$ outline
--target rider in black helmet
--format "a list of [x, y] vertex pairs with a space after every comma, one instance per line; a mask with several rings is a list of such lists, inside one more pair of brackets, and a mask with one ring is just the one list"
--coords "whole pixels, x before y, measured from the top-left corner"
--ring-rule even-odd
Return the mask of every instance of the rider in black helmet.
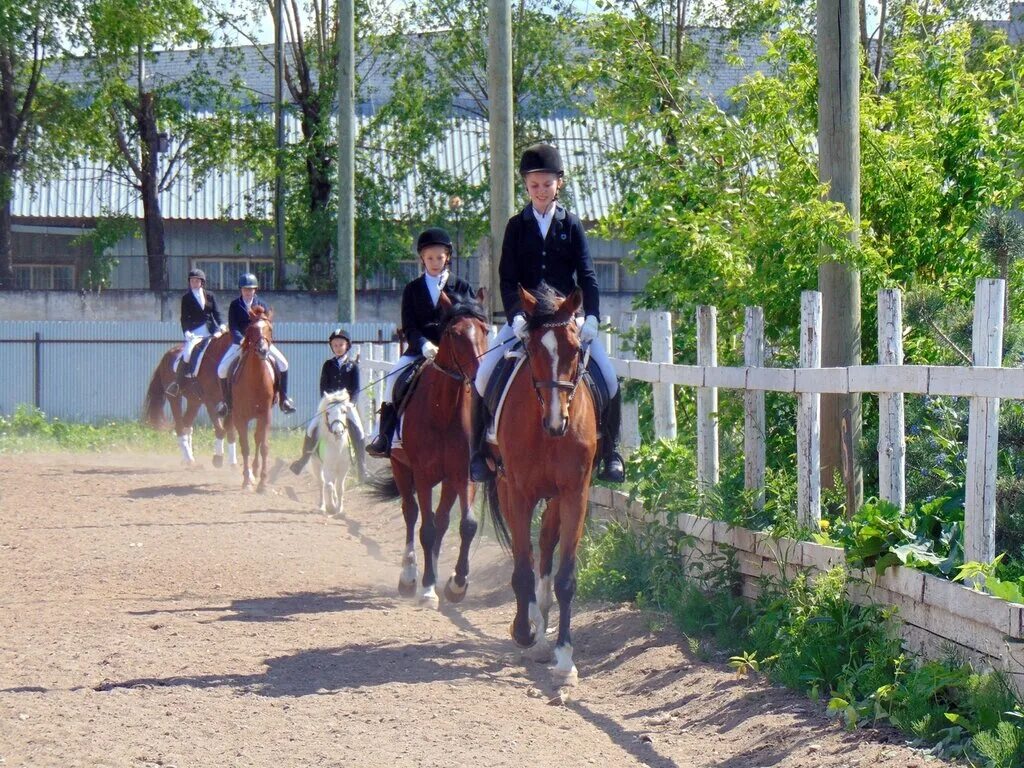
[[215, 334], [221, 327], [223, 323], [215, 295], [206, 290], [206, 276], [202, 269], [194, 268], [188, 272], [189, 290], [181, 297], [180, 323], [185, 338], [180, 359], [175, 367], [175, 381], [167, 387], [167, 394], [173, 397], [179, 396], [183, 391], [187, 378], [194, 375], [196, 359], [193, 359], [193, 352], [202, 340]]

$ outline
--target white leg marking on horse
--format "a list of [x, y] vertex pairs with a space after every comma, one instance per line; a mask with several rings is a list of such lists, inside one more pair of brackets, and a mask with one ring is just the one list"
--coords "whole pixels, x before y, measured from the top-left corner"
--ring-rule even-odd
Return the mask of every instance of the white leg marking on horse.
[[194, 462], [194, 456], [193, 456], [190, 444], [189, 436], [187, 433], [178, 436], [178, 442], [184, 461], [190, 464]]
[[227, 455], [229, 464], [233, 466], [238, 466], [237, 449], [237, 442], [229, 442], [227, 445]]
[[567, 643], [561, 646], [556, 646], [554, 652], [556, 663], [552, 669], [552, 673], [566, 684], [575, 684], [578, 679], [578, 673], [572, 659], [573, 653], [573, 649], [572, 645]]
[[[551, 358], [551, 362], [553, 379], [557, 380], [558, 362], [558, 340], [553, 330], [549, 330], [541, 337], [541, 344], [548, 352]], [[561, 409], [559, 399], [555, 390], [550, 391], [550, 414], [548, 420], [549, 426], [554, 426], [561, 423]]]
[[468, 579], [462, 587], [458, 586], [456, 579], [456, 574], [453, 572], [448, 581], [447, 588], [453, 593], [459, 595], [465, 593], [468, 588]]
[[224, 452], [224, 438], [215, 438], [214, 453], [215, 456], [223, 456]]
[[552, 579], [550, 575], [539, 578], [538, 597], [538, 606], [545, 624], [546, 624], [550, 609], [554, 601]]
[[426, 606], [430, 607], [437, 608], [439, 604], [439, 599], [436, 593], [433, 584], [422, 591], [421, 600]]
[[400, 578], [403, 584], [414, 584], [417, 577], [417, 567], [415, 546], [411, 545], [406, 549], [403, 559], [403, 566]]

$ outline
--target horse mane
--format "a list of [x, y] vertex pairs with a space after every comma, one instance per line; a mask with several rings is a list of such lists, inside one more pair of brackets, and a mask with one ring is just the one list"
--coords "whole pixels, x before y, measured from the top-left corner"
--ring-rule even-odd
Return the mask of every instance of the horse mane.
[[347, 390], [343, 389], [337, 391], [324, 393], [317, 411], [322, 412], [329, 406], [340, 403], [345, 405], [351, 401]]
[[537, 301], [536, 309], [532, 316], [528, 317], [528, 328], [533, 329], [549, 321], [556, 316], [565, 296], [555, 288], [543, 280], [537, 287], [529, 292]]
[[269, 309], [261, 305], [253, 306], [249, 311], [250, 315], [254, 321], [264, 319], [269, 322], [272, 318], [272, 311]]
[[449, 323], [464, 317], [471, 317], [485, 323], [487, 322], [487, 316], [485, 310], [472, 292], [466, 291], [460, 291], [450, 295], [452, 303], [450, 308], [442, 314], [440, 325], [443, 330]]

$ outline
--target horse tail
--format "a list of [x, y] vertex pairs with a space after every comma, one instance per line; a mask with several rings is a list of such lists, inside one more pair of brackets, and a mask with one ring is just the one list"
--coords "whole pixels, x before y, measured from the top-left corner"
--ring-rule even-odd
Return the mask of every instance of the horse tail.
[[491, 518], [498, 541], [502, 548], [507, 552], [511, 552], [511, 536], [501, 511], [500, 506], [496, 478], [492, 478], [484, 482], [484, 505]]
[[161, 428], [164, 422], [165, 386], [161, 377], [161, 369], [166, 358], [162, 358], [154, 372], [147, 389], [143, 404], [144, 421], [154, 428]]
[[391, 501], [401, 496], [397, 483], [391, 473], [384, 474], [378, 473], [367, 473], [368, 475], [365, 485], [367, 486], [374, 498], [383, 501]]

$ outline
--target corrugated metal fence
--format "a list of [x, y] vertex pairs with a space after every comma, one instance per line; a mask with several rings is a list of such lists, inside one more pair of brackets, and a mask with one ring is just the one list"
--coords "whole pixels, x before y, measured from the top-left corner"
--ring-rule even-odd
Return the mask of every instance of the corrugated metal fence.
[[[38, 406], [49, 416], [68, 421], [93, 423], [109, 419], [128, 420], [139, 418], [147, 385], [163, 353], [182, 338], [178, 322], [0, 321], [0, 368], [3, 384], [0, 388], [0, 414], [9, 415], [21, 404]], [[277, 411], [274, 417], [274, 427], [294, 427], [306, 423], [319, 403], [318, 383], [321, 366], [330, 353], [326, 340], [335, 323], [281, 323], [274, 327], [275, 342], [290, 362], [289, 392], [298, 410], [291, 417]], [[354, 351], [369, 357], [369, 343], [390, 342], [397, 328], [394, 323], [356, 323], [345, 326], [354, 340]], [[362, 376], [369, 384], [372, 375], [366, 370]], [[363, 394], [364, 407], [369, 403]]]

